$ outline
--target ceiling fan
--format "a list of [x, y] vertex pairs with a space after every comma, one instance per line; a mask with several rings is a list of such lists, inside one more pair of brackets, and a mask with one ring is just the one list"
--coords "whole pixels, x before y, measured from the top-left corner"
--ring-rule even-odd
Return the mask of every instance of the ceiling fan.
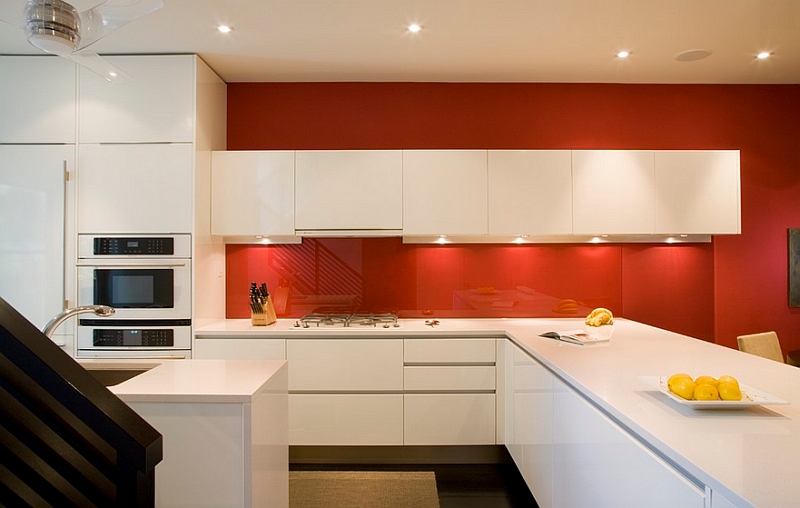
[[109, 81], [125, 80], [126, 76], [108, 61], [87, 48], [110, 33], [133, 21], [162, 7], [164, 0], [108, 0], [82, 12], [78, 12], [74, 6], [62, 0], [28, 0], [24, 7], [19, 2], [14, 6], [4, 0], [5, 7], [0, 15], [0, 20], [23, 29], [29, 43], [45, 52], [69, 59], [89, 69]]

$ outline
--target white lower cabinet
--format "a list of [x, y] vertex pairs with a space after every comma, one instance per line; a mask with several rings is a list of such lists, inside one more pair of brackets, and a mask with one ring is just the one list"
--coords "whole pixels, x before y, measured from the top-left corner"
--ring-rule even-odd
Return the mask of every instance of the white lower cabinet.
[[538, 504], [541, 508], [638, 508], [644, 506], [658, 508], [703, 508], [706, 502], [704, 489], [693, 482], [643, 445], [628, 432], [592, 405], [547, 369], [508, 340], [503, 351], [505, 371], [502, 375], [505, 412], [505, 444]]
[[495, 444], [495, 393], [439, 393], [411, 394], [405, 393], [404, 398], [404, 445], [478, 445]]
[[515, 445], [515, 458], [521, 473], [540, 507], [548, 507], [553, 506], [553, 385], [553, 375], [539, 363], [508, 342], [508, 347], [512, 350], [511, 361], [512, 371], [513, 441]]
[[705, 491], [648, 449], [626, 431], [590, 404], [558, 378], [554, 378], [553, 423], [554, 442], [553, 457], [553, 506], [559, 508], [605, 507], [700, 508], [705, 507]]
[[287, 359], [290, 363], [289, 391], [322, 392], [340, 391], [363, 392], [400, 392], [403, 388], [403, 339], [337, 339], [330, 338], [321, 340], [311, 339], [287, 340]]
[[193, 358], [198, 359], [242, 359], [265, 360], [286, 360], [285, 339], [246, 339], [229, 337], [210, 338], [196, 339], [193, 346]]
[[369, 394], [331, 393], [325, 394], [289, 393], [289, 445], [403, 445], [403, 397], [402, 393], [390, 394], [385, 393]]
[[483, 338], [428, 339], [417, 338], [404, 340], [404, 445], [483, 445], [496, 443], [496, 369], [495, 340]]
[[706, 508], [736, 508], [736, 505], [724, 497], [716, 491], [707, 488], [707, 495], [710, 500], [711, 501], [706, 503]]
[[338, 339], [287, 339], [287, 359], [289, 363], [289, 445], [403, 445], [403, 339]]

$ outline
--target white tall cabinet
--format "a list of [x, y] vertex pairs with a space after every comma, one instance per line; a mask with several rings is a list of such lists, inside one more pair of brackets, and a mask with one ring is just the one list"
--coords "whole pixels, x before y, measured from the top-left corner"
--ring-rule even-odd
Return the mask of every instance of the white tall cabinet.
[[[41, 330], [53, 316], [62, 310], [66, 298], [65, 273], [65, 249], [67, 173], [74, 171], [75, 145], [0, 145], [0, 232], [0, 295]], [[57, 343], [67, 346], [66, 327], [54, 338]]]
[[133, 78], [126, 82], [110, 84], [100, 76], [83, 67], [79, 68], [80, 81], [79, 96], [80, 143], [133, 143], [194, 142], [196, 101], [196, 65], [204, 65], [192, 55], [149, 55], [104, 57]]
[[[195, 55], [109, 56], [113, 63], [133, 78], [130, 82], [113, 84], [65, 59], [47, 56], [0, 57], [0, 179], [0, 192], [13, 193], [13, 198], [3, 199], [4, 211], [13, 219], [3, 220], [3, 244], [13, 243], [15, 251], [0, 252], [0, 265], [10, 267], [23, 255], [19, 249], [32, 248], [27, 256], [31, 263], [41, 258], [42, 233], [38, 227], [28, 227], [25, 238], [19, 237], [20, 227], [13, 221], [32, 220], [46, 224], [64, 224], [44, 234], [53, 245], [47, 267], [57, 262], [64, 275], [26, 264], [24, 286], [18, 287], [19, 276], [2, 278], [14, 283], [16, 295], [37, 295], [36, 302], [19, 300], [18, 307], [38, 309], [42, 301], [50, 302], [32, 318], [39, 322], [74, 304], [76, 233], [156, 234], [161, 233], [191, 233], [193, 241], [193, 290], [206, 296], [194, 301], [194, 323], [224, 318], [224, 244], [210, 235], [211, 151], [226, 148], [226, 84]], [[58, 334], [67, 336], [64, 346], [73, 354], [72, 320], [59, 327]], [[70, 178], [64, 183], [64, 167]]]
[[[0, 60], [0, 297], [5, 299], [35, 325], [40, 328], [64, 308], [75, 287], [68, 266], [74, 263], [74, 178], [76, 151], [76, 65], [56, 57], [2, 56]], [[74, 323], [68, 321], [57, 330], [53, 340], [72, 354], [74, 346], [71, 331]]]

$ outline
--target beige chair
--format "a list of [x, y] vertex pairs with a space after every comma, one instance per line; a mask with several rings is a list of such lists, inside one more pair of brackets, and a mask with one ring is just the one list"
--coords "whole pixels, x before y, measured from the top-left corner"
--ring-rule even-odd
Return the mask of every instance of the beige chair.
[[740, 351], [759, 356], [780, 362], [785, 364], [785, 360], [780, 346], [777, 335], [774, 331], [738, 336], [737, 339], [738, 347]]

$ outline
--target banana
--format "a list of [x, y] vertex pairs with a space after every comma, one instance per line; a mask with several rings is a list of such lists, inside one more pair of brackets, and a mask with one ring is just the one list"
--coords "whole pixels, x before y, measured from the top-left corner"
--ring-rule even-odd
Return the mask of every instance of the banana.
[[598, 327], [607, 324], [613, 324], [613, 314], [608, 309], [604, 308], [595, 308], [587, 317], [585, 323], [590, 326]]

